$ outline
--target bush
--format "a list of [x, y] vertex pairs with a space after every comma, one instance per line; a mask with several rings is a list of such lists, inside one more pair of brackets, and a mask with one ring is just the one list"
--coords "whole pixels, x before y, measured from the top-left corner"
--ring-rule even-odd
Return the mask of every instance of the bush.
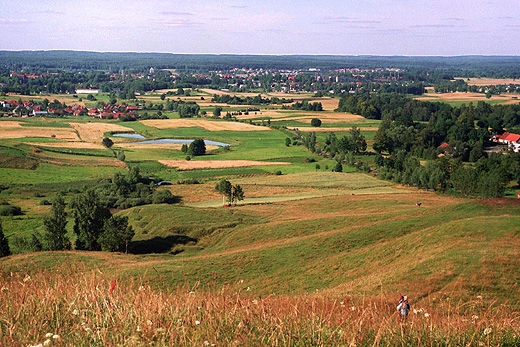
[[316, 127], [320, 127], [322, 123], [320, 119], [316, 118], [312, 118], [311, 121], [311, 126]]
[[175, 198], [169, 190], [159, 190], [154, 192], [152, 202], [154, 204], [164, 204], [162, 203], [170, 204], [175, 202]]
[[277, 172], [276, 170], [274, 174], [277, 175], [282, 175], [282, 171], [281, 170], [277, 170]]
[[44, 199], [40, 201], [40, 205], [45, 206], [52, 205], [50, 201], [46, 199]]
[[14, 216], [21, 215], [23, 214], [21, 208], [17, 206], [9, 205], [2, 205], [4, 206], [0, 206], [0, 216]]

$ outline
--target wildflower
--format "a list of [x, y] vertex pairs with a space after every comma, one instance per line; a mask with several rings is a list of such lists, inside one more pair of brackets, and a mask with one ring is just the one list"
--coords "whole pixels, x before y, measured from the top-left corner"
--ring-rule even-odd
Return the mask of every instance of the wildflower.
[[57, 334], [55, 334], [51, 337], [55, 340], [59, 340], [60, 338], [61, 337]]
[[490, 328], [485, 328], [483, 332], [483, 334], [487, 336], [488, 335], [492, 333], [492, 328], [488, 327]]
[[138, 325], [136, 329], [137, 332], [141, 332], [141, 329], [139, 325]]
[[258, 300], [255, 299], [251, 302], [256, 305], [258, 304]]
[[4, 286], [4, 287], [1, 288], [2, 293], [3, 292], [8, 291], [10, 290], [8, 288]]
[[356, 307], [355, 306], [351, 306], [350, 309], [350, 311], [355, 311], [356, 309]]
[[72, 313], [74, 315], [79, 315], [79, 311], [76, 309], [74, 309]]
[[482, 296], [480, 294], [479, 296], [478, 294], [477, 299], [482, 300]]
[[49, 346], [50, 345], [52, 341], [49, 339], [48, 339], [44, 341], [43, 346]]
[[47, 333], [45, 336], [45, 338], [50, 338], [54, 335], [51, 333]]
[[117, 283], [117, 281], [118, 280], [114, 279], [111, 284], [109, 289], [108, 294], [111, 295], [114, 290]]
[[246, 291], [250, 291], [252, 289], [248, 286], [246, 289]]
[[147, 322], [147, 325], [151, 326], [153, 323], [151, 320], [147, 320], [146, 324]]
[[426, 318], [430, 317], [430, 314], [428, 313], [424, 313], [424, 317]]
[[472, 317], [471, 317], [473, 321], [477, 320], [480, 318], [476, 315], [472, 315]]
[[414, 309], [413, 308], [413, 313], [417, 315], [419, 311], [420, 310]]
[[195, 320], [195, 325], [200, 325], [200, 321], [199, 320]]
[[138, 291], [144, 291], [145, 290], [144, 286], [141, 285], [138, 289]]
[[203, 342], [204, 346], [209, 346], [209, 344], [210, 344], [207, 340]]
[[23, 282], [27, 282], [31, 280], [31, 278], [28, 274], [24, 277]]

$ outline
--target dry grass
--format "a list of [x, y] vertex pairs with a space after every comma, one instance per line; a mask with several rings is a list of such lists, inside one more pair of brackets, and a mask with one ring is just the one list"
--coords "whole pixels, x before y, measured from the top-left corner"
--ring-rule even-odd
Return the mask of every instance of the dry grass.
[[466, 81], [468, 85], [482, 86], [497, 85], [499, 85], [520, 84], [520, 81], [516, 79], [508, 79], [486, 78], [473, 78], [469, 79], [465, 78], [455, 78], [458, 79], [462, 79]]
[[19, 122], [13, 121], [0, 121], [0, 138], [20, 138], [31, 137], [54, 138], [67, 141], [80, 141], [76, 133], [73, 129], [69, 128], [60, 128], [38, 127], [22, 127]]
[[145, 120], [141, 121], [144, 125], [157, 128], [158, 129], [183, 128], [190, 127], [199, 127], [211, 131], [266, 131], [271, 129], [267, 127], [258, 126], [237, 122], [217, 121], [213, 121], [202, 119], [170, 119], [166, 120]]
[[518, 103], [520, 101], [512, 98], [516, 95], [510, 94], [493, 95], [490, 99], [486, 98], [486, 95], [481, 93], [461, 92], [456, 92], [452, 93], [428, 93], [420, 97], [416, 97], [415, 100], [426, 101], [441, 101], [464, 102], [472, 102], [476, 104], [476, 102], [481, 101], [498, 100], [503, 101], [503, 105], [504, 104]]
[[89, 149], [105, 149], [105, 147], [100, 143], [78, 142], [79, 141], [74, 142], [68, 141], [70, 142], [48, 142], [42, 143], [32, 142], [28, 142], [25, 144], [36, 146], [40, 146], [56, 148], [60, 148]]
[[183, 160], [159, 160], [159, 162], [165, 165], [170, 167], [174, 167], [180, 170], [208, 169], [230, 168], [241, 167], [259, 166], [276, 165], [289, 165], [292, 163], [286, 162], [267, 162], [263, 161], [241, 160], [220, 160], [216, 161], [208, 160], [189, 160], [191, 161]]
[[87, 123], [69, 123], [78, 133], [82, 141], [93, 143], [101, 143], [105, 132], [114, 131], [129, 132], [133, 132], [133, 129], [116, 124], [112, 123], [91, 122]]
[[4, 346], [130, 346], [404, 346], [476, 346], [518, 345], [520, 341], [520, 315], [504, 306], [496, 306], [486, 298], [477, 297], [469, 302], [459, 303], [445, 300], [436, 304], [426, 303], [414, 304], [412, 297], [412, 310], [406, 320], [400, 319], [395, 308], [397, 296], [389, 298], [383, 294], [379, 297], [349, 296], [330, 296], [318, 293], [289, 296], [275, 296], [255, 297], [248, 294], [248, 284], [241, 281], [218, 287], [210, 283], [204, 287], [177, 287], [162, 291], [149, 287], [145, 281], [119, 278], [115, 275], [72, 268], [68, 265], [64, 265], [51, 272], [1, 274], [0, 344]]

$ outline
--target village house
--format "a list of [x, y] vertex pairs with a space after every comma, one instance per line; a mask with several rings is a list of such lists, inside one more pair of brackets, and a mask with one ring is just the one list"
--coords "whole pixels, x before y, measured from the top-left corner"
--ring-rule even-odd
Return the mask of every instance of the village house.
[[505, 144], [506, 145], [515, 152], [520, 152], [520, 135], [512, 133], [506, 132], [503, 133], [503, 134], [497, 137], [496, 136], [496, 141], [501, 144]]

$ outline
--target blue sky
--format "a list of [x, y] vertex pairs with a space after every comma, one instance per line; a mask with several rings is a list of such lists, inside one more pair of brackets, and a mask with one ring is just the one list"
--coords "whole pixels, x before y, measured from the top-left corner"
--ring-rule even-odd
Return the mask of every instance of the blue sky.
[[2, 4], [0, 14], [0, 50], [53, 50], [60, 49], [122, 52], [221, 53], [249, 54], [420, 55], [520, 55], [520, 0], [343, 0], [322, 1], [234, 0], [199, 1], [155, 0], [136, 1], [132, 0], [10, 0]]

